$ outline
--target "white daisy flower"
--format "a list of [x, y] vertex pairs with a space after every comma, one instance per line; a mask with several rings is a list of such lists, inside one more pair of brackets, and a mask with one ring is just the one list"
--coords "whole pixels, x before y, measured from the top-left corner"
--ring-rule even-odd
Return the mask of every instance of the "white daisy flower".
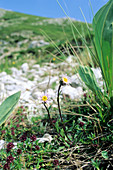
[[70, 78], [66, 75], [62, 75], [62, 77], [61, 82], [60, 80], [61, 85], [69, 85], [71, 81], [70, 82]]

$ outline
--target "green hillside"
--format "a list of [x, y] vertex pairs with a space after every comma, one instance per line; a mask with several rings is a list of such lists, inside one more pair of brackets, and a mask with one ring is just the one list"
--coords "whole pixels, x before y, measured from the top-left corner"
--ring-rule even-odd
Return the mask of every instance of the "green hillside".
[[[22, 61], [20, 60], [20, 64], [25, 59], [31, 57], [35, 57], [35, 59], [39, 59], [40, 56], [40, 61], [37, 60], [37, 62], [41, 62], [51, 60], [49, 59], [53, 56], [50, 54], [61, 56], [55, 48], [52, 42], [50, 41], [52, 40], [54, 41], [58, 48], [63, 49], [63, 47], [66, 47], [67, 42], [69, 42], [73, 45], [82, 45], [82, 40], [81, 42], [80, 33], [89, 42], [90, 42], [90, 38], [88, 33], [88, 29], [85, 23], [73, 20], [70, 20], [65, 18], [61, 18], [57, 19], [41, 17], [10, 11], [0, 9], [0, 52], [1, 58], [7, 57], [11, 59], [12, 60], [16, 60], [22, 57]], [[75, 41], [73, 34], [73, 32], [75, 36], [77, 41]], [[80, 34], [77, 33], [76, 29], [78, 29]], [[63, 59], [63, 57], [66, 58], [64, 56], [60, 57]], [[89, 25], [89, 26], [91, 30], [91, 25]], [[10, 63], [8, 59], [8, 65]]]

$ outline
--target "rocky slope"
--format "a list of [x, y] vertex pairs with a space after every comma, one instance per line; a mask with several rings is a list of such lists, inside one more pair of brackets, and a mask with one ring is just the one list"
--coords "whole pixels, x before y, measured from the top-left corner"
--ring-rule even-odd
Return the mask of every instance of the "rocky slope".
[[[0, 67], [0, 103], [8, 96], [20, 90], [21, 92], [20, 105], [24, 105], [28, 106], [30, 113], [30, 117], [31, 117], [35, 109], [38, 110], [38, 114], [45, 113], [42, 110], [42, 105], [40, 105], [38, 99], [42, 91], [48, 90], [51, 100], [54, 101], [54, 107], [56, 107], [56, 100], [57, 90], [59, 82], [61, 75], [67, 73], [71, 77], [72, 83], [74, 87], [70, 86], [66, 86], [62, 88], [62, 94], [68, 96], [73, 100], [80, 99], [84, 92], [83, 91], [82, 84], [77, 73], [75, 76], [75, 67], [79, 66], [76, 61], [76, 57], [70, 56], [71, 50], [68, 46], [66, 41], [68, 40], [73, 44], [83, 46], [82, 42], [80, 39], [80, 35], [75, 31], [76, 40], [74, 40], [70, 23], [72, 22], [86, 40], [90, 40], [88, 36], [88, 30], [86, 25], [87, 24], [72, 20], [69, 20], [65, 18], [61, 19], [54, 19], [34, 16], [0, 9], [0, 58], [1, 62]], [[51, 61], [54, 55], [61, 62], [55, 62]], [[79, 50], [83, 51], [82, 46]], [[51, 39], [55, 43], [51, 43]], [[89, 26], [91, 30], [91, 25], [89, 25]]]
[[[8, 60], [8, 65], [11, 60], [15, 61], [21, 58], [21, 64], [24, 63], [23, 60], [29, 59], [33, 57], [39, 62], [38, 58], [41, 57], [40, 62], [45, 61], [43, 60], [49, 61], [52, 56], [51, 53], [57, 55], [57, 56], [61, 56], [61, 55], [56, 48], [52, 41], [56, 44], [59, 49], [64, 52], [64, 48], [63, 47], [67, 45], [67, 41], [72, 43], [74, 45], [83, 45], [81, 40], [80, 39], [80, 34], [88, 41], [90, 41], [90, 38], [88, 33], [88, 29], [85, 23], [73, 20], [70, 20], [66, 18], [62, 18], [54, 19], [35, 16], [20, 13], [6, 10], [0, 9], [0, 60], [1, 58], [4, 63], [3, 59], [5, 59], [5, 63], [7, 58]], [[73, 24], [76, 29], [73, 28], [74, 29], [74, 33], [76, 37], [76, 40], [74, 39], [71, 25]], [[79, 31], [79, 35], [76, 30], [77, 28]], [[65, 52], [65, 55], [68, 56], [67, 52]], [[89, 25], [90, 31], [91, 29], [91, 25]]]
[[[2, 102], [5, 98], [14, 93], [18, 91], [21, 91], [21, 97], [19, 102], [19, 106], [20, 105], [28, 106], [29, 113], [29, 119], [33, 116], [38, 116], [36, 115], [37, 114], [33, 115], [35, 110], [38, 115], [43, 115], [45, 108], [43, 111], [43, 106], [40, 102], [41, 93], [45, 91], [47, 91], [49, 95], [50, 101], [52, 105], [52, 107], [57, 107], [56, 103], [58, 86], [59, 86], [59, 81], [63, 73], [64, 75], [66, 71], [68, 68], [71, 85], [72, 86], [66, 86], [62, 87], [62, 95], [67, 96], [72, 100], [74, 101], [76, 100], [80, 100], [83, 95], [85, 92], [83, 89], [84, 85], [80, 79], [79, 75], [78, 74], [74, 74], [73, 75], [72, 70], [77, 64], [75, 61], [75, 57], [71, 56], [69, 56], [65, 62], [58, 64], [51, 63], [47, 63], [41, 67], [37, 64], [30, 66], [26, 63], [22, 65], [20, 70], [14, 67], [11, 68], [13, 74], [9, 75], [5, 72], [1, 72], [0, 75], [0, 102]], [[100, 81], [100, 85], [102, 84], [101, 77], [101, 73], [99, 69], [97, 68], [98, 69], [93, 69], [93, 70], [98, 81]]]

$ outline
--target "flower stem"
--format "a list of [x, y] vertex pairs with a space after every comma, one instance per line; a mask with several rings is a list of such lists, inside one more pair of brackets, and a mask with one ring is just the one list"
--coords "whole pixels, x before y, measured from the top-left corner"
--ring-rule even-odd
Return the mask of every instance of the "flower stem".
[[60, 93], [60, 89], [62, 85], [60, 83], [58, 90], [57, 100], [59, 113], [60, 114], [61, 122], [63, 122], [62, 116], [61, 113], [60, 104], [59, 99]]
[[63, 129], [67, 138], [70, 142], [72, 142], [69, 138], [67, 134], [66, 129], [64, 125], [61, 113], [60, 104], [59, 100], [60, 92], [60, 91], [62, 84], [60, 84], [58, 90], [57, 100], [59, 113], [63, 127]]
[[51, 125], [52, 124], [53, 124], [51, 119], [48, 107], [46, 106], [46, 102], [42, 103], [44, 104], [44, 108], [45, 107], [48, 114], [49, 120]]
[[[49, 110], [48, 107], [47, 107], [45, 102], [42, 104], [44, 104], [44, 108], [45, 107], [48, 114], [49, 120], [51, 125], [56, 129], [55, 125], [54, 125], [50, 116]], [[69, 144], [70, 145], [72, 144], [66, 140], [65, 140], [61, 134], [57, 132], [57, 135], [64, 139], [65, 142]]]

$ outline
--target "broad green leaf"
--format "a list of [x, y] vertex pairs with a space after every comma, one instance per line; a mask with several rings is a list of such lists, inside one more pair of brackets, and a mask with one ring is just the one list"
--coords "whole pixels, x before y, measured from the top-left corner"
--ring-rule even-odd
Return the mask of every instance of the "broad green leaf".
[[113, 96], [113, 61], [113, 0], [109, 0], [108, 3], [101, 8], [96, 14], [93, 19], [94, 38], [95, 47], [96, 47], [97, 56], [96, 56], [100, 66], [104, 80], [105, 80], [106, 87], [108, 91], [108, 93], [110, 97]]
[[102, 94], [100, 87], [98, 85], [94, 74], [90, 67], [86, 66], [80, 66], [78, 71], [80, 76], [82, 80], [90, 90], [92, 90], [95, 94], [101, 96], [99, 95], [103, 95]]
[[10, 115], [12, 112], [20, 97], [20, 91], [8, 97], [0, 106], [0, 125], [2, 125]]

